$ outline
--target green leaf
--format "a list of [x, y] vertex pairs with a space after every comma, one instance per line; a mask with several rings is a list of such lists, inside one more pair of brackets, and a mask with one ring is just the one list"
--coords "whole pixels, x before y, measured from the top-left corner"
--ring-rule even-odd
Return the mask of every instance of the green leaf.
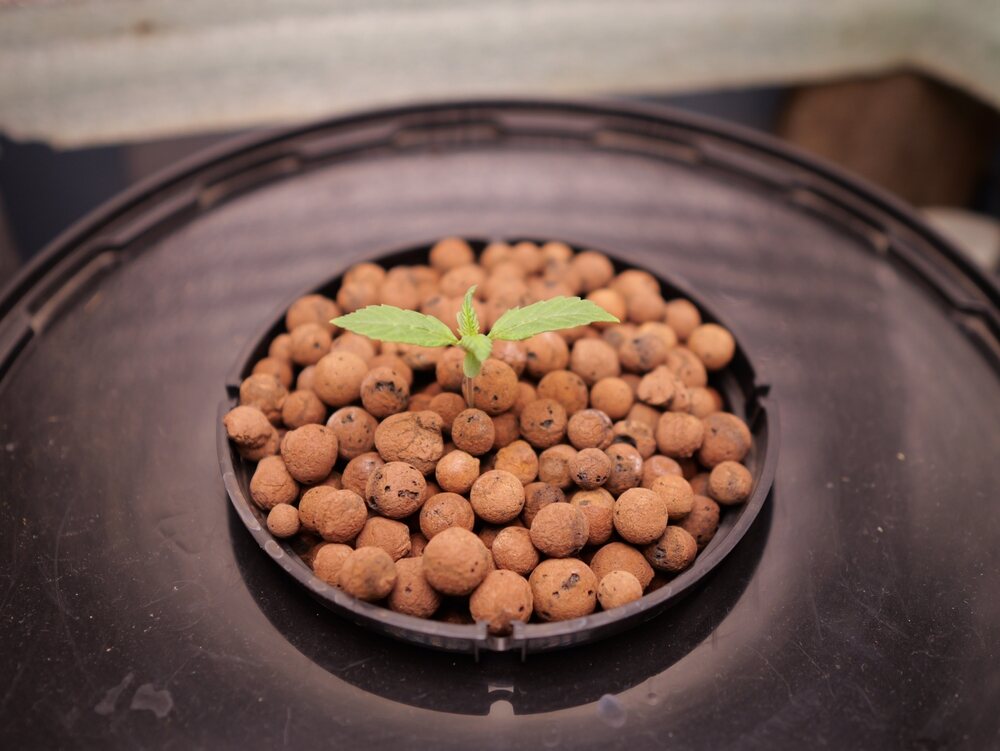
[[492, 349], [492, 341], [487, 336], [477, 333], [470, 336], [463, 336], [458, 345], [467, 352], [463, 364], [463, 371], [467, 377], [471, 378], [478, 375], [483, 363], [490, 356]]
[[474, 353], [470, 351], [467, 351], [463, 363], [463, 373], [468, 378], [474, 378], [479, 375], [483, 363], [475, 357]]
[[438, 319], [418, 312], [387, 305], [372, 305], [332, 320], [332, 324], [372, 339], [430, 347], [437, 347], [457, 344], [458, 340], [447, 326]]
[[480, 326], [477, 314], [473, 306], [472, 301], [476, 286], [474, 285], [466, 292], [461, 309], [457, 316], [459, 330], [459, 334], [464, 337], [470, 337], [480, 334]]
[[522, 340], [541, 333], [584, 325], [595, 322], [618, 322], [618, 319], [593, 302], [576, 297], [561, 296], [529, 305], [523, 308], [514, 308], [504, 313], [496, 322], [489, 333], [489, 339]]
[[480, 362], [484, 362], [490, 356], [492, 349], [492, 340], [486, 336], [478, 333], [471, 336], [463, 336], [459, 342], [459, 346], [468, 352], [472, 352]]

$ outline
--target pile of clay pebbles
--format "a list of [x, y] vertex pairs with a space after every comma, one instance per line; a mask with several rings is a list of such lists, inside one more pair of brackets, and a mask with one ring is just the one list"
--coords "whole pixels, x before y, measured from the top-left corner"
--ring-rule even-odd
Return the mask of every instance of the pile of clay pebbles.
[[[639, 268], [616, 272], [608, 257], [597, 251], [574, 252], [566, 243], [490, 243], [478, 257], [462, 238], [446, 238], [432, 247], [426, 265], [383, 267], [370, 262], [353, 266], [343, 277], [336, 299], [307, 294], [288, 308], [285, 328], [241, 385], [239, 404], [224, 417], [225, 429], [242, 458], [256, 464], [250, 484], [251, 499], [267, 514], [267, 527], [275, 537], [287, 539], [317, 577], [351, 595], [415, 617], [458, 623], [486, 622], [492, 634], [510, 633], [513, 621], [559, 621], [619, 607], [653, 591], [690, 566], [717, 531], [721, 508], [746, 501], [754, 480], [742, 462], [751, 447], [751, 431], [708, 383], [708, 374], [726, 368], [736, 351], [733, 335], [720, 325], [702, 322], [698, 309], [687, 299], [664, 300], [657, 279]], [[463, 295], [475, 284], [475, 308], [486, 331], [506, 310], [557, 296], [583, 296], [621, 320], [546, 333], [521, 341], [498, 341], [479, 375], [463, 390], [463, 351], [374, 341], [331, 325], [331, 319], [373, 304], [389, 304], [434, 315], [454, 330]]]

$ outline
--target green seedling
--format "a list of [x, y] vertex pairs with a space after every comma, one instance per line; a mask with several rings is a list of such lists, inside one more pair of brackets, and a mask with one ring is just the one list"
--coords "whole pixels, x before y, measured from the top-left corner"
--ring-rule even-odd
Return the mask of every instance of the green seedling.
[[465, 351], [463, 370], [466, 378], [475, 378], [490, 355], [494, 341], [503, 340], [513, 341], [526, 339], [541, 333], [585, 325], [596, 322], [617, 323], [618, 319], [593, 302], [576, 297], [562, 296], [506, 311], [495, 323], [487, 334], [482, 333], [480, 323], [472, 302], [476, 287], [472, 286], [467, 292], [457, 319], [459, 336], [455, 335], [447, 325], [433, 316], [388, 305], [372, 305], [332, 320], [332, 324], [372, 339], [428, 347], [457, 346]]

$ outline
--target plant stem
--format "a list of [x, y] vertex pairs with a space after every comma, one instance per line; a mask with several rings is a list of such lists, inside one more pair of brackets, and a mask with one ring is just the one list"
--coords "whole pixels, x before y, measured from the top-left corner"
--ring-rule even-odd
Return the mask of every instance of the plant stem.
[[469, 408], [474, 408], [473, 391], [473, 380], [467, 376], [463, 376], [462, 387], [462, 393]]

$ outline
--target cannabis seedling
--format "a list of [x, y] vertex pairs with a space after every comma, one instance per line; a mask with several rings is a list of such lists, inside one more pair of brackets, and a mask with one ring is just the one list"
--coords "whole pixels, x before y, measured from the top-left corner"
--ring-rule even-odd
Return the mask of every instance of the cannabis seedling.
[[372, 305], [332, 320], [332, 324], [372, 339], [428, 347], [457, 346], [465, 351], [463, 370], [466, 380], [476, 377], [491, 353], [493, 342], [499, 340], [523, 340], [542, 333], [600, 322], [617, 323], [618, 319], [593, 302], [576, 297], [561, 296], [522, 307], [512, 308], [501, 315], [487, 334], [483, 334], [472, 301], [476, 287], [472, 286], [466, 293], [457, 318], [459, 338], [439, 319], [429, 315], [388, 305]]

